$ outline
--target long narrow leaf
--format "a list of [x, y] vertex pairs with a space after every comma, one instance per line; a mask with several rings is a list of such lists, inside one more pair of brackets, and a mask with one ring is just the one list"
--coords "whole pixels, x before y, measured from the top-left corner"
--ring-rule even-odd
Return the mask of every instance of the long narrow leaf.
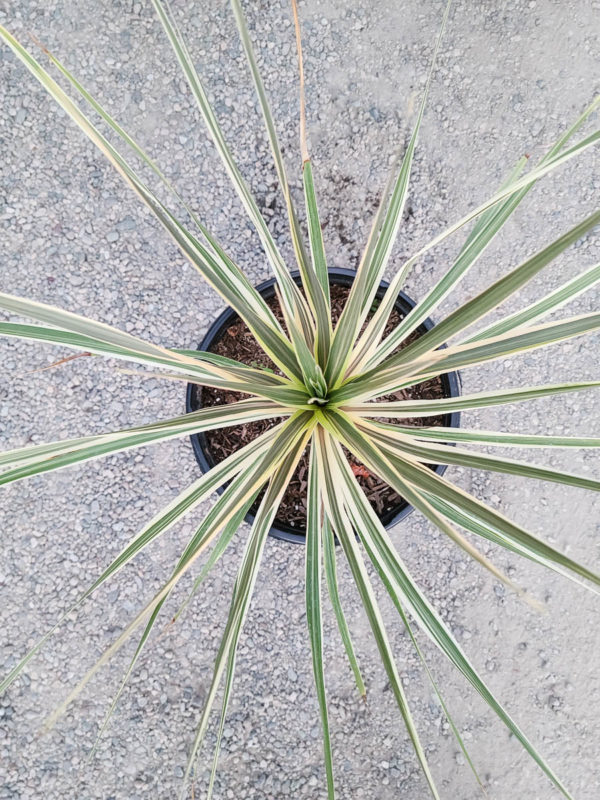
[[233, 536], [237, 533], [249, 510], [254, 503], [258, 494], [251, 498], [246, 503], [227, 524], [211, 552], [206, 562], [201, 569], [192, 586], [185, 600], [181, 604], [171, 620], [174, 624], [184, 612], [207, 576], [223, 555]]
[[337, 404], [355, 399], [359, 400], [366, 396], [375, 398], [421, 382], [427, 378], [508, 356], [517, 353], [535, 349], [600, 329], [600, 314], [591, 313], [531, 327], [478, 342], [456, 346], [426, 354], [405, 365], [388, 369], [376, 368], [358, 378], [351, 380], [339, 389], [331, 392], [329, 399]]
[[152, 0], [152, 3], [194, 97], [204, 121], [232, 184], [258, 234], [281, 288], [285, 305], [294, 322], [303, 332], [310, 328], [310, 313], [303, 298], [291, 277], [246, 182], [241, 175], [215, 115], [186, 45], [178, 29], [168, 3], [164, 0]]
[[[235, 653], [244, 619], [247, 613], [267, 535], [290, 477], [302, 453], [310, 435], [310, 428], [298, 443], [292, 447], [275, 472], [256, 516], [235, 584], [229, 615], [216, 658], [212, 681], [204, 708], [189, 756], [180, 798], [184, 800], [189, 780], [208, 725], [210, 714], [223, 673], [228, 662], [230, 666], [222, 708], [226, 710], [233, 677]], [[220, 742], [217, 741], [217, 753]]]
[[497, 336], [537, 320], [551, 312], [555, 311], [578, 296], [583, 292], [600, 282], [600, 264], [596, 264], [571, 280], [567, 282], [535, 303], [531, 304], [521, 311], [505, 317], [497, 323], [488, 326], [467, 339], [465, 343], [470, 343]]
[[[600, 595], [598, 590], [588, 585], [560, 566], [556, 562], [545, 557], [539, 550], [535, 543], [533, 548], [528, 545], [524, 546], [514, 539], [507, 539], [500, 529], [494, 526], [488, 521], [482, 521], [481, 517], [475, 517], [465, 512], [459, 507], [450, 503], [431, 493], [422, 492], [422, 496], [434, 509], [442, 514], [452, 523], [475, 535], [525, 558], [542, 567], [550, 570], [586, 590]], [[412, 484], [416, 491], [420, 490]]]
[[418, 443], [390, 426], [376, 425], [365, 423], [360, 425], [360, 429], [383, 447], [395, 451], [397, 455], [409, 454], [424, 463], [435, 463], [452, 464], [471, 468], [508, 474], [582, 488], [592, 491], [600, 491], [600, 481], [587, 477], [564, 472], [525, 462], [474, 452], [456, 447], [451, 448], [429, 442]]
[[0, 474], [0, 486], [37, 475], [133, 448], [177, 437], [181, 437], [204, 431], [271, 417], [289, 416], [290, 412], [275, 406], [267, 407], [263, 401], [250, 400], [224, 406], [209, 407], [183, 416], [143, 426], [90, 437], [84, 437], [9, 451], [0, 455], [0, 465], [10, 467]]
[[[87, 759], [88, 764], [93, 757], [100, 742], [117, 707], [119, 700], [142, 653], [167, 598], [166, 596], [154, 610], [143, 632], [134, 654], [122, 677], [121, 682], [101, 725]], [[248, 510], [256, 498], [256, 495], [249, 499], [231, 519], [226, 525], [217, 544], [213, 549], [207, 562], [202, 569], [201, 574], [195, 579], [193, 590], [190, 594], [189, 600], [207, 574], [223, 552], [224, 548], [238, 531]], [[171, 622], [174, 622], [184, 608], [182, 606]]]
[[332, 453], [328, 433], [322, 428], [318, 428], [313, 444], [317, 444], [322, 497], [329, 518], [346, 556], [367, 615], [388, 679], [411, 741], [433, 797], [440, 800], [433, 778], [410, 711], [385, 628], [374, 593], [349, 520], [343, 508], [339, 494], [340, 484], [335, 475], [335, 460]]
[[260, 462], [248, 468], [234, 496], [227, 496], [227, 491], [219, 498], [209, 513], [211, 524], [208, 528], [202, 527], [191, 539], [182, 554], [180, 566], [146, 606], [140, 611], [119, 636], [88, 671], [67, 697], [53, 712], [46, 723], [46, 727], [52, 727], [58, 718], [98, 671], [128, 640], [170, 593], [174, 586], [244, 503], [259, 490], [277, 469], [302, 437], [303, 441], [307, 434], [307, 426], [311, 426], [311, 414], [299, 413], [284, 423], [275, 438], [271, 447]]
[[[100, 575], [47, 632], [10, 671], [0, 684], [0, 692], [5, 691], [17, 677], [55, 631], [68, 617], [74, 611], [80, 607], [88, 597], [108, 579], [114, 575], [152, 541], [175, 523], [182, 516], [203, 500], [213, 491], [234, 476], [244, 468], [244, 462], [250, 459], [258, 458], [268, 450], [277, 434], [277, 429], [273, 429], [223, 461], [189, 487], [150, 521], [150, 522], [121, 552], [103, 571]], [[216, 505], [224, 506], [229, 498], [222, 496]], [[236, 490], [232, 489], [230, 495]]]
[[[539, 608], [539, 604], [531, 600], [520, 587], [509, 578], [485, 556], [446, 519], [433, 508], [426, 499], [421, 496], [412, 484], [404, 484], [402, 493], [405, 500], [417, 508], [447, 536], [473, 559], [486, 569], [497, 579], [532, 605]], [[365, 432], [362, 427], [358, 426], [357, 435]], [[333, 432], [338, 433], [334, 425]], [[367, 433], [371, 433], [370, 429]]]
[[313, 671], [322, 725], [328, 800], [335, 800], [334, 778], [323, 660], [323, 633], [321, 599], [322, 567], [322, 528], [324, 523], [321, 498], [320, 494], [316, 447], [312, 446], [310, 455], [307, 502], [306, 544], [305, 558], [306, 610], [312, 657]]
[[567, 436], [516, 434], [511, 432], [495, 431], [487, 431], [439, 426], [425, 427], [395, 425], [394, 429], [407, 436], [417, 439], [431, 440], [439, 442], [460, 442], [469, 444], [525, 447], [572, 448], [582, 449], [600, 447], [600, 438]]
[[600, 575], [570, 558], [511, 521], [501, 514], [449, 482], [407, 454], [403, 457], [399, 457], [386, 448], [385, 456], [381, 455], [381, 450], [372, 441], [365, 438], [344, 414], [335, 413], [329, 417], [329, 423], [340, 437], [344, 437], [344, 443], [371, 469], [400, 493], [407, 492], [407, 483], [414, 484], [419, 490], [435, 496], [458, 507], [478, 521], [499, 532], [498, 543], [505, 543], [513, 549], [518, 548], [524, 555], [527, 551], [567, 569], [600, 586]]
[[[39, 42], [37, 43], [43, 51], [71, 85], [80, 95], [101, 117], [108, 125], [154, 173], [165, 187], [185, 210], [196, 227], [212, 247], [216, 253], [233, 264], [228, 258], [219, 242], [201, 222], [190, 206], [167, 178], [155, 162], [132, 137], [85, 88], [57, 57]], [[267, 306], [263, 304], [265, 313], [270, 313]], [[254, 300], [261, 302], [256, 296]]]
[[4, 27], [0, 25], [0, 36], [50, 95], [106, 157], [127, 183], [139, 196], [169, 233], [194, 266], [232, 306], [247, 324], [272, 358], [283, 370], [296, 377], [300, 377], [294, 353], [269, 309], [245, 277], [230, 260], [220, 258], [218, 253], [203, 246], [173, 215], [144, 184], [122, 156], [97, 129], [79, 108], [41, 66]]
[[404, 364], [437, 347], [475, 322], [515, 293], [567, 248], [600, 223], [600, 211], [596, 211], [549, 245], [501, 278], [482, 292], [464, 304], [423, 335], [384, 362], [386, 367], [396, 366]]
[[[600, 95], [590, 105], [531, 172], [510, 182], [505, 182], [492, 197], [432, 239], [406, 262], [396, 274], [372, 320], [355, 349], [352, 362], [354, 371], [360, 368], [372, 368], [390, 355], [407, 336], [419, 326], [449, 293], [478, 259], [536, 182], [569, 159], [597, 143], [600, 138], [600, 131], [591, 135], [561, 154], [562, 148], [600, 104]], [[484, 222], [479, 223], [479, 230], [471, 235], [461, 250], [455, 262], [447, 272], [383, 342], [379, 342], [407, 273], [421, 256], [453, 234], [470, 221], [489, 211], [491, 212]]]
[[330, 303], [330, 292], [328, 271], [315, 190], [312, 169], [312, 163], [308, 159], [303, 166], [303, 175], [305, 198], [307, 212], [309, 236], [313, 267], [319, 282], [328, 308]]
[[599, 387], [600, 381], [552, 384], [514, 389], [498, 390], [435, 400], [414, 400], [387, 402], [349, 403], [343, 406], [344, 411], [366, 417], [402, 418], [436, 416], [449, 413], [521, 402]]
[[311, 255], [311, 262], [303, 259], [300, 263], [300, 268], [302, 283], [315, 320], [315, 353], [320, 367], [324, 370], [327, 364], [332, 331], [329, 282], [312, 173], [312, 166], [309, 158], [306, 119], [304, 74], [300, 22], [296, 0], [292, 0], [292, 9], [294, 22], [298, 63], [300, 100], [300, 145], [302, 161], [302, 171], [306, 210], [307, 214]]
[[355, 528], [361, 532], [361, 540], [371, 561], [375, 566], [394, 604], [409, 635], [416, 652], [436, 694], [457, 741], [478, 783], [483, 785], [458, 729], [450, 713], [418, 643], [395, 588], [389, 580], [386, 572], [378, 558], [371, 540], [370, 532], [373, 527], [386, 536], [381, 522], [370, 506], [364, 494], [356, 482], [355, 478], [351, 473], [348, 463], [338, 445], [335, 449], [336, 460], [342, 477], [346, 485], [347, 508], [352, 518]]
[[[392, 192], [389, 198], [389, 204], [385, 213], [381, 218], [381, 228], [377, 231], [373, 230], [365, 255], [361, 261], [345, 307], [336, 326], [326, 373], [326, 377], [331, 385], [338, 385], [350, 360], [351, 348], [371, 306], [391, 253], [401, 221], [408, 190], [414, 153], [439, 50], [450, 10], [451, 0], [447, 0], [416, 122]], [[375, 224], [379, 225], [380, 215], [376, 215]], [[388, 202], [385, 194], [381, 202]]]
[[[462, 247], [459, 255], [466, 251], [475, 240], [479, 239], [480, 235], [486, 231], [490, 222], [495, 215], [504, 215], [506, 211], [501, 201], [497, 206], [493, 206], [481, 214], [476, 220]], [[520, 178], [529, 159], [529, 156], [523, 156], [516, 163], [499, 187], [500, 191], [506, 188]]]
[[[546, 346], [600, 329], [600, 313], [591, 313], [556, 321], [519, 329], [514, 333], [508, 333], [469, 344], [460, 345], [440, 352], [441, 355], [430, 359], [431, 366], [427, 365], [418, 370], [419, 375], [428, 374], [439, 369], [441, 372], [452, 371], [510, 355]], [[433, 369], [434, 360], [436, 364]]]
[[302, 170], [307, 214], [312, 265], [306, 267], [304, 271], [303, 282], [312, 306], [316, 325], [315, 350], [320, 365], [324, 370], [328, 361], [332, 330], [329, 279], [314, 185], [311, 161], [307, 160], [303, 164]]
[[339, 631], [358, 690], [362, 698], [366, 701], [366, 690], [352, 642], [350, 632], [341, 604], [339, 596], [334, 537], [329, 521], [325, 519], [323, 526], [323, 547], [325, 572], [329, 595], [336, 619]]
[[281, 151], [273, 118], [264, 85], [258, 67], [248, 28], [240, 0], [231, 0], [231, 4], [242, 43], [252, 76], [269, 140], [277, 174], [285, 200], [295, 254], [299, 268], [303, 265], [308, 266], [308, 259], [303, 242], [302, 234], [295, 207], [292, 198]]
[[[495, 697], [473, 667], [448, 629], [421, 592], [396, 553], [386, 532], [372, 527], [370, 531], [372, 541], [381, 559], [380, 563], [413, 618], [454, 665], [468, 680], [518, 740], [564, 796], [572, 800], [569, 792], [523, 732]], [[331, 416], [331, 424], [336, 427], [345, 444], [351, 448], [352, 452], [398, 491], [410, 496], [410, 487], [403, 473], [403, 465], [398, 458], [392, 463], [349, 422], [336, 414]]]
[[[43, 342], [48, 344], [61, 345], [87, 353], [175, 370], [179, 379], [244, 393], [260, 395], [272, 400], [301, 406], [308, 398], [306, 391], [299, 384], [237, 362], [215, 358], [214, 354], [195, 351], [174, 351], [164, 350], [162, 354], [151, 355], [138, 350], [119, 347], [102, 339], [65, 330], [37, 325], [0, 322], [0, 336]], [[0, 295], [0, 308], [5, 303], [4, 298]], [[30, 309], [30, 316], [37, 312]]]

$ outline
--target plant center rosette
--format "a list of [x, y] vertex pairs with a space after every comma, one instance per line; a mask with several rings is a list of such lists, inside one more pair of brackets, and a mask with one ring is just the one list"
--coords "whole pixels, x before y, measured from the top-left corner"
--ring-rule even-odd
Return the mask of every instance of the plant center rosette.
[[[249, 365], [278, 373], [276, 366], [260, 347], [248, 327], [233, 310], [227, 309], [215, 321], [198, 347], [198, 351], [208, 351]], [[281, 422], [281, 418], [272, 418], [191, 435], [194, 452], [202, 470], [207, 471], [239, 449]], [[309, 448], [307, 448], [295, 470], [280, 504], [270, 534], [277, 538], [300, 544], [305, 542], [307, 510], [306, 506], [309, 462]], [[414, 509], [401, 495], [358, 460], [354, 455], [345, 450], [353, 473], [375, 512], [386, 527], [392, 527]], [[428, 400], [458, 396], [460, 383], [458, 373], [449, 373], [435, 377], [380, 398], [387, 401]], [[186, 411], [191, 412], [204, 408], [238, 402], [249, 395], [190, 383], [187, 388]], [[331, 320], [335, 327], [347, 300], [356, 273], [343, 269], [330, 269]], [[459, 426], [460, 414], [456, 412], [430, 417], [400, 417], [395, 421], [417, 426]], [[416, 304], [401, 291], [385, 330], [386, 337]], [[280, 323], [286, 325], [275, 291], [274, 280], [261, 283], [257, 288]], [[428, 318], [397, 349], [402, 349], [432, 328], [434, 323]], [[262, 492], [245, 518], [252, 523], [262, 497]], [[375, 310], [388, 285], [382, 281], [373, 306]], [[316, 405], [326, 409], [328, 401], [328, 397], [312, 399]], [[438, 474], [443, 474], [447, 466], [431, 464]], [[293, 277], [300, 286], [299, 274], [294, 273]], [[363, 326], [363, 331], [371, 317], [371, 313]]]

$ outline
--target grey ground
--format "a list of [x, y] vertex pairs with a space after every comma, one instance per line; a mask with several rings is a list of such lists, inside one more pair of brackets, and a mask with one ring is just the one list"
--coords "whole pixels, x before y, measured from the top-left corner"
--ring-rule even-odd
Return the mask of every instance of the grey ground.
[[[85, 759], [132, 648], [103, 671], [48, 735], [40, 735], [41, 722], [165, 578], [194, 523], [191, 519], [152, 548], [65, 625], [0, 702], [0, 799], [174, 798], [204, 698], [246, 528], [181, 623], [156, 639], [143, 658], [92, 763]], [[194, 347], [222, 305], [96, 152], [3, 49], [0, 88], [2, 289], [94, 316], [165, 345]], [[395, 250], [394, 265], [492, 191], [522, 153], [538, 156], [598, 92], [599, 10], [597, 1], [455, 3], [417, 153], [407, 219]], [[580, 800], [600, 797], [599, 700], [600, 610], [592, 594], [505, 553], [488, 548], [490, 555], [549, 609], [538, 615], [471, 564], [415, 513], [392, 533], [407, 562], [480, 671]], [[423, 83], [442, 3], [309, 1], [302, 3], [311, 140], [330, 263], [355, 268], [390, 158], [409, 136], [410, 110]], [[8, 667], [42, 634], [140, 527], [198, 473], [190, 445], [184, 440], [106, 459], [20, 484], [3, 491], [0, 512], [1, 659]], [[0, 0], [0, 21], [24, 39], [31, 31], [57, 52], [155, 156], [254, 280], [267, 278], [269, 269], [218, 164], [147, 1]], [[303, 550], [270, 540], [240, 651], [235, 693], [228, 719], [217, 794], [220, 799], [324, 797], [319, 721], [312, 686], [303, 608]], [[63, 350], [1, 342], [0, 427], [3, 448], [117, 428], [178, 414], [184, 404], [181, 386], [119, 374], [113, 364], [84, 360], [30, 377], [24, 374], [65, 355]], [[328, 611], [326, 657], [339, 799], [420, 800], [427, 796], [346, 569], [341, 590], [368, 685], [369, 703], [364, 707], [354, 688]], [[268, 151], [228, 7], [222, 1], [176, 2], [179, 15], [228, 137], [254, 190], [290, 256]], [[594, 209], [600, 179], [591, 152], [539, 186], [438, 317]], [[451, 478], [571, 555], [599, 567], [598, 500], [580, 491], [451, 469]], [[425, 648], [492, 800], [548, 800], [559, 795], [484, 705], [431, 647]], [[402, 674], [443, 798], [482, 797], [388, 603], [380, 596]], [[298, 179], [296, 79], [288, 2], [255, 2], [248, 9], [294, 183]], [[598, 378], [598, 335], [463, 374], [465, 392], [563, 379]], [[599, 400], [591, 393], [505, 410], [466, 414], [464, 424], [532, 432], [598, 433]], [[599, 259], [598, 238], [589, 238], [561, 258], [523, 293], [522, 304]], [[409, 277], [408, 290], [417, 298], [447, 266], [460, 243], [458, 238], [424, 259]], [[589, 474], [599, 473], [595, 456], [540, 452], [537, 460]], [[592, 292], [573, 303], [572, 313], [598, 309]]]

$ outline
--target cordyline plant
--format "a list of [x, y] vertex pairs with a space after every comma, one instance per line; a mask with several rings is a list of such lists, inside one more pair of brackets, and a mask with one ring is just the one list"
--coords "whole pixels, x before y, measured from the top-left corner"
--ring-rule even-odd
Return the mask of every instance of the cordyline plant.
[[[365, 564], [370, 561], [391, 597], [469, 763], [473, 766], [420, 650], [411, 622], [424, 632], [479, 693], [565, 797], [571, 797], [567, 789], [485, 683], [413, 578], [355, 478], [344, 447], [496, 577], [509, 582], [464, 536], [461, 530], [499, 545], [587, 586], [600, 584], [600, 576], [430, 470], [427, 464], [452, 464], [599, 490], [600, 481], [470, 449], [463, 445], [590, 448], [600, 446], [600, 439], [401, 425], [397, 420], [518, 402], [598, 386], [600, 381], [521, 387], [442, 399], [387, 402], [381, 398], [434, 376], [547, 345], [600, 328], [600, 312], [548, 322], [543, 318], [600, 281], [600, 263], [587, 269], [531, 305], [469, 335], [465, 331], [511, 296], [600, 221], [600, 211], [592, 214], [463, 305], [410, 345], [397, 349], [459, 283], [538, 180], [599, 141], [600, 131], [570, 143], [600, 101], [598, 97], [525, 175], [526, 159], [520, 160], [494, 195], [435, 237], [402, 265], [365, 327], [402, 218], [415, 146], [433, 63], [409, 144], [385, 189], [356, 276], [337, 324], [332, 327], [329, 280], [305, 130], [304, 99], [301, 89], [302, 174], [308, 232], [308, 248], [293, 203], [274, 124], [239, 1], [231, 3], [266, 125], [286, 208], [303, 292], [296, 285], [224, 138], [190, 54], [166, 1], [152, 2], [233, 185], [257, 231], [276, 278], [285, 327], [148, 155], [51, 53], [46, 53], [80, 106], [6, 29], [0, 28], [2, 40], [121, 174], [195, 267], [244, 321], [280, 374], [205, 352], [167, 349], [87, 318], [30, 300], [1, 294], [0, 308], [39, 323], [0, 322], [0, 335], [43, 342], [162, 369], [160, 376], [243, 393], [251, 398], [134, 428], [8, 451], [0, 456], [2, 485], [123, 450], [211, 429], [271, 418], [283, 420], [200, 477], [146, 525], [33, 649], [10, 672], [0, 686], [5, 691], [66, 616], [152, 542], [222, 487], [226, 487], [192, 536], [167, 582], [127, 627], [51, 717], [52, 723], [96, 672], [134, 633], [141, 632], [137, 648], [101, 733], [172, 590], [210, 545], [213, 549], [194, 582], [192, 594], [224, 552], [259, 493], [265, 490], [245, 546], [207, 699], [191, 749], [182, 795], [186, 794], [220, 683], [224, 684], [216, 751], [208, 788], [212, 794], [219, 746], [234, 675], [236, 650], [268, 534], [291, 476], [306, 447], [310, 446], [306, 536], [306, 605], [315, 681], [322, 723], [328, 798], [334, 798], [334, 778], [322, 654], [322, 593], [323, 571], [349, 661], [361, 693], [364, 687], [339, 599], [336, 572], [336, 538], [350, 567], [398, 706], [433, 797], [439, 797], [410, 709]], [[386, 325], [408, 270], [420, 257], [472, 221], [476, 221], [456, 259], [438, 282], [386, 337]], [[136, 170], [136, 158], [166, 188], [184, 222], [154, 192]], [[298, 16], [293, 2], [302, 86], [303, 82]], [[105, 137], [91, 116], [99, 117], [113, 139]], [[436, 53], [450, 6], [446, 7]]]

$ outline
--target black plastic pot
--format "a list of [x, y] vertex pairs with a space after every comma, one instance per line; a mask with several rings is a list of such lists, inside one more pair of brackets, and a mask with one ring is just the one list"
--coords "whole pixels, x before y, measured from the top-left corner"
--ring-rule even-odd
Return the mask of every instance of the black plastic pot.
[[[217, 341], [232, 324], [237, 315], [231, 308], [227, 308], [212, 324], [199, 346], [198, 350], [210, 351], [212, 343]], [[201, 433], [190, 436], [195, 456], [203, 473], [209, 471], [216, 463], [208, 447], [205, 435]], [[306, 534], [284, 524], [271, 527], [270, 535], [278, 539], [295, 543], [304, 544]], [[406, 501], [382, 515], [381, 521], [388, 529], [406, 517], [414, 508]], [[458, 373], [454, 372], [441, 375], [445, 397], [460, 396], [460, 382]], [[334, 268], [329, 270], [330, 282], [344, 286], [351, 286], [355, 277], [355, 272], [347, 269]], [[414, 301], [401, 291], [396, 301], [395, 307], [402, 315], [406, 315], [415, 305]], [[271, 279], [260, 284], [257, 289], [265, 299], [273, 298], [275, 279]], [[188, 383], [186, 395], [186, 412], [196, 411], [201, 406], [193, 402], [194, 398], [193, 394], [194, 384]], [[445, 426], [460, 427], [460, 413], [454, 412], [445, 416]], [[428, 318], [419, 327], [419, 331], [423, 333], [431, 329], [435, 324]], [[389, 283], [382, 281], [377, 293], [377, 298], [381, 299]], [[442, 475], [446, 469], [446, 465], [436, 465], [435, 470], [438, 475]], [[292, 273], [294, 280], [300, 285], [299, 273]], [[245, 520], [250, 523], [254, 520], [254, 515], [249, 513]]]

